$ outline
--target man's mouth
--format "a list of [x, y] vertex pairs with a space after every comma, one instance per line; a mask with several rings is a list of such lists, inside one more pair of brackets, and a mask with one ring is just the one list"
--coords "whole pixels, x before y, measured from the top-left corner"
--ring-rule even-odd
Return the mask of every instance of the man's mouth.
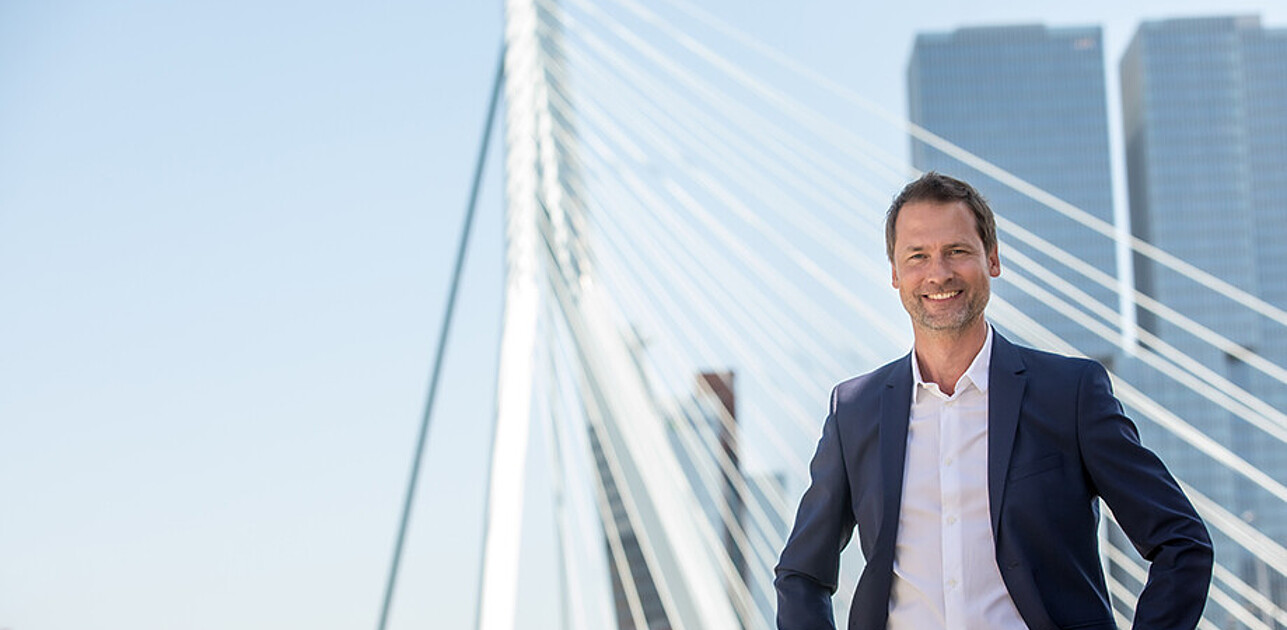
[[950, 299], [961, 293], [960, 289], [955, 291], [952, 291], [937, 293], [926, 294], [925, 297], [932, 301], [941, 301]]

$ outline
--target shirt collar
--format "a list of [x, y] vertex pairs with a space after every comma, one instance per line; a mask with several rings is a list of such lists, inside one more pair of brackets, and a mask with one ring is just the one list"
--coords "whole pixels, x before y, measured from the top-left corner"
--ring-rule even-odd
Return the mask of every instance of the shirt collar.
[[[970, 365], [954, 387], [954, 391], [960, 391], [967, 380], [972, 383], [982, 394], [987, 392], [993, 336], [993, 329], [989, 323], [984, 343]], [[923, 380], [914, 348], [911, 354], [912, 371], [914, 383], [913, 394], [913, 403], [917, 392], [922, 388], [937, 384], [927, 383]]]

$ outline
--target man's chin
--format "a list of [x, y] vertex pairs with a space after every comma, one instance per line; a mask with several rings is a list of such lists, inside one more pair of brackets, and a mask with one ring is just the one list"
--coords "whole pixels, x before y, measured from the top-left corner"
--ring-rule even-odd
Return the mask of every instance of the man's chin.
[[965, 314], [959, 313], [951, 313], [932, 316], [924, 313], [919, 319], [920, 327], [926, 330], [941, 333], [961, 332], [968, 328], [974, 319]]

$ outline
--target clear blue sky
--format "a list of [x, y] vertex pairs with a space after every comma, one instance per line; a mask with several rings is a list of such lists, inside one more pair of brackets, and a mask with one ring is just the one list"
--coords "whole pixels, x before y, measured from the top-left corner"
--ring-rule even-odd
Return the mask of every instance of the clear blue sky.
[[[502, 8], [498, 2], [19, 2], [0, 2], [0, 629], [374, 628], [502, 29]], [[472, 624], [501, 301], [501, 168], [492, 160], [424, 471], [392, 627], [465, 628]], [[1272, 27], [1287, 19], [1266, 1], [1030, 2], [1017, 11], [1001, 1], [912, 2], [875, 10], [844, 2], [764, 3], [721, 0], [703, 5], [769, 44], [901, 113], [903, 69], [915, 32], [993, 23], [1104, 24], [1111, 86], [1117, 59], [1139, 18], [1257, 12]], [[536, 588], [522, 604], [526, 628], [545, 628], [550, 604]], [[530, 585], [551, 572], [537, 558], [524, 567]], [[536, 504], [533, 539], [548, 533]], [[901, 138], [878, 138], [901, 154]]]

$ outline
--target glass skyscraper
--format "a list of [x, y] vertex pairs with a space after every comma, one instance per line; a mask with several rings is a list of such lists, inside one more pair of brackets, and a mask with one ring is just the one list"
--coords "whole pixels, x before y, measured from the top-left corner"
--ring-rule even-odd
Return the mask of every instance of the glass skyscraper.
[[[1111, 174], [1102, 36], [1099, 27], [1051, 28], [1038, 25], [962, 28], [950, 33], [919, 34], [908, 66], [908, 101], [911, 121], [935, 134], [1106, 222], [1113, 222]], [[1115, 277], [1114, 241], [1090, 230], [920, 140], [912, 140], [912, 162], [920, 170], [934, 170], [970, 181], [985, 196], [1000, 219], [1012, 221], [1062, 250]], [[1083, 281], [1050, 255], [1050, 248], [1011, 238], [1002, 230], [1002, 277], [993, 284], [995, 293], [1084, 353], [1111, 365], [1115, 354], [1112, 343], [1070, 320], [1053, 307], [1018, 290], [1011, 282], [1020, 272], [1017, 265], [1006, 265], [1007, 256], [1025, 255], [1078, 286], [1116, 311], [1116, 297], [1106, 288]]]
[[[1122, 104], [1133, 234], [1281, 309], [1287, 309], [1287, 252], [1282, 245], [1287, 234], [1287, 30], [1264, 29], [1257, 17], [1217, 17], [1145, 22], [1140, 26], [1121, 61]], [[1136, 257], [1139, 290], [1280, 366], [1287, 366], [1287, 329], [1146, 258]], [[1162, 432], [1158, 433], [1175, 473], [1275, 540], [1287, 540], [1287, 505], [1245, 479]], [[1155, 399], [1281, 483], [1287, 479], [1287, 451], [1279, 440], [1267, 439], [1247, 421], [1156, 374], [1154, 383], [1139, 383]], [[1287, 409], [1287, 387], [1232, 355], [1198, 340], [1174, 323], [1141, 309], [1139, 319], [1142, 327], [1279, 411]], [[1279, 606], [1287, 599], [1287, 583], [1265, 584], [1266, 573], [1253, 556], [1246, 554], [1222, 559], [1262, 591], [1272, 591]]]

